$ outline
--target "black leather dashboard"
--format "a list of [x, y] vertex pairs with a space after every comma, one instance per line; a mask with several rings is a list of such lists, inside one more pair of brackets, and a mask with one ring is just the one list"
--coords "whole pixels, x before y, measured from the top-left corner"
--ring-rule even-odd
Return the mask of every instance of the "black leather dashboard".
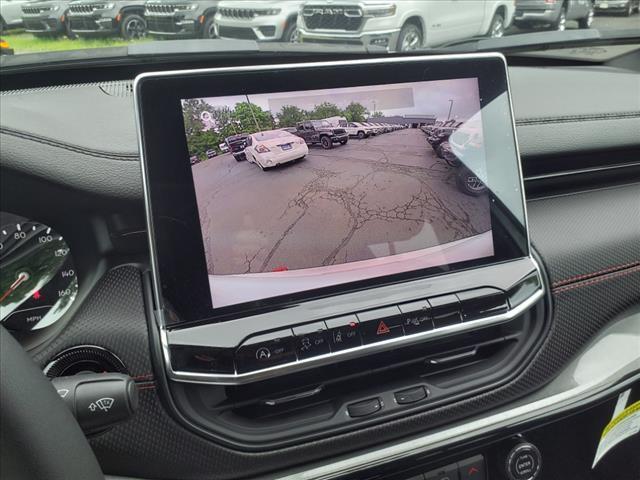
[[[2, 156], [3, 167], [86, 193], [124, 200], [142, 199], [142, 185], [137, 155], [132, 87], [131, 81], [7, 92], [2, 94], [0, 104]], [[587, 72], [580, 68], [553, 68], [541, 69], [512, 66], [509, 70], [519, 143], [522, 157], [526, 159], [543, 155], [566, 155], [589, 151], [640, 147], [640, 95], [632, 95], [640, 90], [640, 81], [637, 74], [605, 68]]]
[[[527, 203], [532, 242], [549, 276], [550, 303], [555, 314], [550, 332], [528, 366], [512, 381], [486, 393], [444, 407], [353, 432], [284, 449], [259, 452], [233, 450], [210, 441], [188, 429], [170, 413], [162, 372], [153, 371], [150, 345], [153, 339], [145, 312], [144, 265], [119, 265], [107, 272], [60, 335], [34, 355], [42, 367], [53, 355], [75, 344], [100, 344], [120, 356], [139, 385], [141, 409], [131, 420], [89, 440], [106, 473], [153, 478], [237, 478], [253, 476], [360, 449], [426, 431], [438, 425], [482, 412], [510, 401], [545, 384], [601, 329], [619, 313], [640, 302], [640, 184], [631, 180], [625, 185], [533, 199]], [[0, 102], [0, 139], [2, 168], [16, 179], [26, 178], [112, 201], [127, 201], [141, 207], [142, 193], [130, 82], [120, 82], [3, 93]], [[640, 148], [640, 94], [640, 78], [634, 73], [609, 69], [511, 67], [510, 74], [521, 154], [525, 162], [544, 156], [558, 157], [585, 152]]]

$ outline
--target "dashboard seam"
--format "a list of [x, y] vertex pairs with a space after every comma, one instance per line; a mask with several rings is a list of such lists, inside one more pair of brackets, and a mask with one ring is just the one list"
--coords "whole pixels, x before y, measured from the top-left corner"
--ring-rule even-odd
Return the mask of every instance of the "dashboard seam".
[[550, 117], [533, 117], [516, 120], [516, 126], [524, 126], [546, 124], [567, 123], [587, 121], [610, 120], [632, 119], [640, 117], [640, 113], [638, 110], [633, 112], [605, 113], [600, 114], [578, 115], [573, 115]]
[[121, 161], [138, 161], [139, 157], [137, 153], [117, 153], [90, 149], [83, 147], [62, 142], [45, 137], [40, 136], [25, 132], [4, 127], [0, 127], [0, 133], [5, 134], [19, 138], [32, 141], [46, 145], [55, 147], [82, 154], [99, 158], [106, 158]]
[[553, 282], [552, 287], [555, 289], [562, 286], [578, 281], [584, 280], [617, 271], [622, 270], [640, 265], [640, 260], [634, 261], [623, 264], [607, 267], [600, 270], [588, 273], [577, 275]]
[[640, 272], [640, 264], [637, 266], [623, 270], [621, 270], [602, 276], [596, 278], [592, 278], [581, 282], [563, 286], [552, 290], [554, 294], [563, 293], [574, 289], [593, 285], [608, 280], [628, 275], [636, 272]]

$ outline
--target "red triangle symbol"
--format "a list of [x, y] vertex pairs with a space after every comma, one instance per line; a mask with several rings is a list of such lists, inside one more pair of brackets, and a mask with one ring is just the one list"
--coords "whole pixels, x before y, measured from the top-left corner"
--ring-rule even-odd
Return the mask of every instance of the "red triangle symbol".
[[380, 321], [380, 322], [377, 329], [377, 335], [380, 335], [389, 333], [390, 331], [389, 327], [383, 322], [385, 321]]

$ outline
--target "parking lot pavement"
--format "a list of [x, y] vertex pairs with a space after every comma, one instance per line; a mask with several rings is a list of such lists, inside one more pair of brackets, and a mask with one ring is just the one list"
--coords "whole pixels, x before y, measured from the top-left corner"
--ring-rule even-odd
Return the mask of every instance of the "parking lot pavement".
[[416, 250], [475, 235], [490, 230], [489, 202], [486, 196], [470, 197], [457, 190], [453, 170], [436, 157], [420, 129], [406, 129], [362, 140], [352, 139], [344, 146], [336, 144], [330, 151], [310, 145], [308, 155], [303, 159], [265, 171], [247, 161], [237, 162], [229, 153], [193, 166], [193, 173], [210, 274], [252, 273], [330, 265]]

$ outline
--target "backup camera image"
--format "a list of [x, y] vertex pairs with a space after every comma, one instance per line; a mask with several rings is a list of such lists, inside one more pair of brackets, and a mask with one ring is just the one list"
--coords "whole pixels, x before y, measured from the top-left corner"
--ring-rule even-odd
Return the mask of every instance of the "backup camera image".
[[494, 255], [478, 85], [476, 78], [450, 80], [219, 97], [183, 99], [182, 106], [187, 145], [195, 189], [212, 299], [215, 308], [486, 257]]

